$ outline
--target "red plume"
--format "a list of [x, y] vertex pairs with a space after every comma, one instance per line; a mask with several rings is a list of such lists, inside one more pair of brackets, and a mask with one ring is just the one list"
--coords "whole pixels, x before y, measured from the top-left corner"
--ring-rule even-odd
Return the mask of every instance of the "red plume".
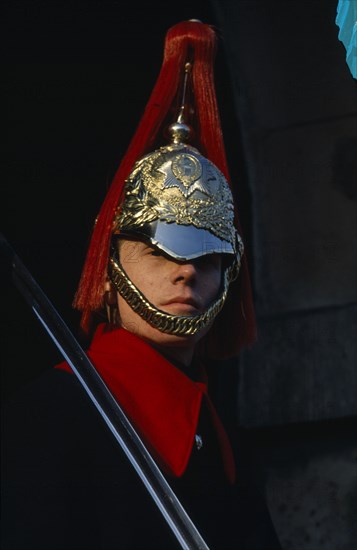
[[[221, 170], [230, 182], [215, 90], [213, 68], [216, 49], [216, 34], [211, 26], [195, 21], [185, 21], [170, 28], [166, 34], [163, 63], [157, 80], [140, 122], [124, 157], [116, 173], [96, 220], [77, 292], [73, 303], [74, 307], [82, 311], [81, 327], [87, 333], [89, 329], [92, 313], [103, 307], [104, 286], [106, 281], [112, 225], [116, 209], [121, 200], [125, 182], [132, 169], [135, 162], [144, 155], [154, 150], [162, 140], [166, 125], [173, 121], [175, 115], [172, 111], [180, 89], [185, 71], [185, 63], [189, 60], [192, 64], [192, 96], [194, 100], [194, 115], [190, 123], [195, 132], [194, 146]], [[255, 337], [255, 324], [249, 276], [244, 255], [242, 269], [239, 279], [239, 294], [231, 289], [229, 301], [210, 332], [210, 355], [223, 357], [236, 354], [241, 346], [251, 343]], [[241, 235], [238, 219], [236, 219], [237, 229]], [[228, 334], [227, 326], [231, 332], [234, 326], [234, 333]], [[225, 313], [227, 308], [227, 320]]]

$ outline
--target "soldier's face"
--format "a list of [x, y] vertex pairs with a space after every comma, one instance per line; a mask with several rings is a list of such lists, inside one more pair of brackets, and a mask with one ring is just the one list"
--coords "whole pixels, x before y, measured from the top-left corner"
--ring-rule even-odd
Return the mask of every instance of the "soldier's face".
[[[156, 249], [143, 242], [122, 239], [120, 246], [120, 261], [126, 273], [134, 284], [154, 306], [163, 311], [175, 315], [198, 315], [204, 312], [211, 303], [217, 297], [221, 284], [221, 256], [217, 254], [206, 255], [194, 260], [186, 262], [176, 261], [161, 253]], [[192, 349], [208, 329], [200, 331], [194, 335], [188, 336], [179, 336], [163, 333], [150, 325], [132, 310], [122, 297], [118, 296], [118, 302], [121, 325], [128, 330], [159, 347]]]

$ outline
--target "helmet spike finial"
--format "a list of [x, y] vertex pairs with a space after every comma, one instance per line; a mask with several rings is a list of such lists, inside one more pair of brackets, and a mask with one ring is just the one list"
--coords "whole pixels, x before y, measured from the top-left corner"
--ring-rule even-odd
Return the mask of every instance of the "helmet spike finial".
[[187, 95], [188, 81], [190, 77], [192, 69], [192, 62], [185, 62], [185, 69], [183, 85], [182, 97], [178, 116], [176, 121], [170, 125], [168, 129], [168, 133], [170, 137], [173, 144], [188, 143], [192, 137], [193, 133], [192, 127], [187, 124]]

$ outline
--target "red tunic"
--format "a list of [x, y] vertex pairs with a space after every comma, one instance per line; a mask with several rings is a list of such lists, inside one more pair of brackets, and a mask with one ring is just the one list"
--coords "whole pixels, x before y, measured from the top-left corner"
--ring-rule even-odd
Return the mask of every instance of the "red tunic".
[[[225, 472], [229, 480], [233, 483], [235, 479], [235, 465], [232, 451], [227, 435], [208, 394], [205, 372], [201, 365], [197, 367], [197, 374], [201, 381], [194, 381], [167, 360], [157, 351], [136, 335], [122, 328], [111, 330], [104, 324], [100, 324], [87, 353], [110, 390], [129, 418], [158, 462], [166, 472], [178, 477], [185, 472], [192, 452], [201, 409], [202, 399], [206, 401], [220, 445]], [[57, 367], [71, 371], [69, 365], [65, 362]]]
[[[70, 373], [68, 365], [61, 363], [58, 368], [51, 368], [17, 395], [6, 408], [3, 415], [2, 446], [2, 549], [7, 550], [115, 550], [170, 549], [178, 548], [178, 543], [141, 481], [86, 394], [76, 376]], [[170, 485], [211, 550], [281, 550], [272, 525], [264, 499], [256, 483], [260, 478], [252, 460], [244, 432], [235, 421], [231, 436], [236, 468], [236, 480], [233, 484], [233, 460], [226, 434], [207, 394], [207, 385], [200, 369], [196, 381], [191, 379], [139, 338], [123, 330], [109, 331], [100, 325], [89, 351], [89, 356], [168, 477]], [[215, 403], [227, 427], [234, 410], [227, 391], [210, 381]], [[200, 450], [193, 444], [197, 430], [204, 440]], [[208, 372], [210, 379], [217, 374], [216, 370]]]

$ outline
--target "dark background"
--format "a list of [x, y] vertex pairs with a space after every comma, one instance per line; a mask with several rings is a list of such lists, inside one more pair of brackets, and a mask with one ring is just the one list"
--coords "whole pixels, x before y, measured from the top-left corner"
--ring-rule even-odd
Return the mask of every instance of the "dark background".
[[[80, 275], [93, 221], [139, 120], [161, 66], [163, 42], [168, 27], [183, 19], [194, 18], [216, 25], [220, 39], [216, 68], [216, 84], [231, 175], [237, 187], [238, 206], [251, 270], [258, 323], [258, 343], [250, 350], [245, 350], [238, 360], [237, 410], [241, 424], [248, 429], [265, 472], [267, 497], [284, 549], [317, 550], [351, 550], [357, 545], [356, 428], [357, 363], [356, 340], [357, 223], [356, 208], [356, 82], [351, 76], [335, 22], [337, 0], [248, 0], [197, 2], [131, 4], [113, 1], [43, 2], [13, 2], [2, 3], [3, 101], [5, 143], [2, 177], [1, 230], [76, 334], [79, 316], [70, 306]], [[2, 399], [62, 358], [12, 284], [5, 266], [2, 270]]]

